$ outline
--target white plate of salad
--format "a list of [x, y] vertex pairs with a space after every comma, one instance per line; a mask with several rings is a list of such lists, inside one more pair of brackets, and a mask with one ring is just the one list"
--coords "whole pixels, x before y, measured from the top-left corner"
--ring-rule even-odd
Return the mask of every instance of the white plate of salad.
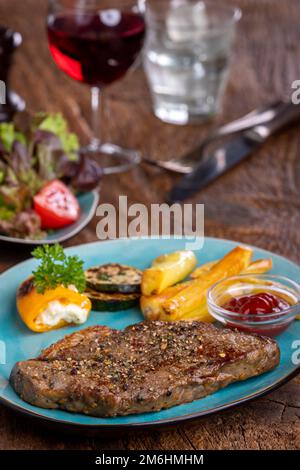
[[61, 242], [75, 235], [87, 225], [93, 216], [99, 200], [99, 186], [102, 174], [101, 167], [79, 150], [80, 146], [77, 135], [69, 131], [68, 124], [60, 113], [38, 113], [33, 116], [25, 112], [16, 114], [13, 122], [5, 123], [0, 123], [0, 240], [18, 243], [37, 244]]

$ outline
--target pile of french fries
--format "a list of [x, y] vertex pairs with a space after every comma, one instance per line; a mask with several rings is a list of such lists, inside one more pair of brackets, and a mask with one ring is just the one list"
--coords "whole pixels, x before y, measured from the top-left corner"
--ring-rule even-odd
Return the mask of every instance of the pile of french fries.
[[240, 274], [262, 274], [272, 269], [272, 259], [260, 259], [252, 262], [253, 252], [249, 247], [238, 246], [219, 260], [207, 263], [195, 269], [197, 261], [193, 251], [181, 251], [162, 256], [154, 260], [151, 267], [144, 271], [141, 285], [142, 294], [140, 304], [144, 317], [149, 320], [175, 321], [184, 320], [195, 320], [207, 322], [214, 321], [207, 308], [206, 295], [209, 288], [215, 283], [228, 277]]

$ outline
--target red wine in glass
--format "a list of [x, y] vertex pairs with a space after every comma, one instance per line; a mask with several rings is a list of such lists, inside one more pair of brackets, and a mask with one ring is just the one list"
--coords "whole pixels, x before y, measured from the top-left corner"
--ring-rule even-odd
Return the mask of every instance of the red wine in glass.
[[135, 0], [129, 0], [127, 5], [112, 7], [117, 1], [91, 0], [49, 0], [49, 13], [47, 21], [47, 28], [50, 51], [55, 62], [64, 72], [74, 79], [90, 86], [92, 93], [92, 119], [93, 137], [89, 145], [80, 151], [100, 157], [104, 174], [115, 173], [125, 170], [140, 161], [140, 156], [136, 151], [124, 148], [108, 143], [101, 143], [99, 135], [100, 127], [100, 90], [123, 77], [131, 66], [135, 63], [143, 45], [145, 33], [145, 24], [144, 19]]
[[107, 85], [123, 77], [127, 71], [134, 63], [142, 47], [145, 30], [144, 20], [141, 15], [131, 12], [124, 12], [115, 9], [93, 12], [78, 11], [61, 13], [49, 17], [48, 26], [48, 34], [50, 50], [55, 61], [60, 68], [74, 79], [95, 86]]

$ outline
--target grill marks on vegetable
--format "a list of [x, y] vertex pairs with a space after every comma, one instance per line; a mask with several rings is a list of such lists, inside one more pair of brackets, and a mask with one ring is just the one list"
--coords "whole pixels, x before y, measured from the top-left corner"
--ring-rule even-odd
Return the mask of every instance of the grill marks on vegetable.
[[17, 291], [17, 298], [20, 297], [20, 298], [25, 296], [27, 295], [33, 290], [34, 286], [34, 280], [33, 276], [31, 276], [25, 280], [19, 287]]
[[92, 267], [86, 271], [86, 278], [88, 287], [103, 292], [135, 293], [140, 293], [140, 288], [142, 273], [140, 270], [129, 266], [115, 263], [111, 263], [100, 266]]
[[141, 271], [133, 267], [116, 263], [111, 263], [100, 266], [96, 266], [89, 269], [85, 272], [86, 282], [88, 287], [85, 294], [90, 298], [94, 310], [101, 311], [115, 311], [128, 309], [138, 304], [140, 293], [140, 288], [142, 275]]

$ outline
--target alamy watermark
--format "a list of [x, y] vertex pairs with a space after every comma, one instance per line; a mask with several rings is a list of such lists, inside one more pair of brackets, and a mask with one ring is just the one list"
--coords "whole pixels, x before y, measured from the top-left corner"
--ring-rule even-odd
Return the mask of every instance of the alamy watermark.
[[294, 80], [292, 83], [291, 88], [296, 91], [292, 92], [291, 99], [292, 103], [296, 105], [300, 104], [300, 80]]
[[150, 208], [143, 204], [139, 203], [128, 205], [128, 200], [127, 196], [119, 196], [119, 205], [118, 210], [113, 204], [107, 203], [100, 204], [96, 211], [96, 216], [100, 218], [96, 228], [96, 233], [99, 240], [110, 240], [118, 238], [137, 238], [148, 237], [164, 239], [183, 238], [187, 238], [186, 249], [199, 250], [203, 247], [204, 239], [204, 204], [180, 204], [176, 203], [171, 206], [165, 203], [159, 204], [151, 204]]
[[300, 340], [294, 340], [292, 344], [292, 349], [295, 350], [292, 354], [291, 360], [294, 365], [300, 365]]

